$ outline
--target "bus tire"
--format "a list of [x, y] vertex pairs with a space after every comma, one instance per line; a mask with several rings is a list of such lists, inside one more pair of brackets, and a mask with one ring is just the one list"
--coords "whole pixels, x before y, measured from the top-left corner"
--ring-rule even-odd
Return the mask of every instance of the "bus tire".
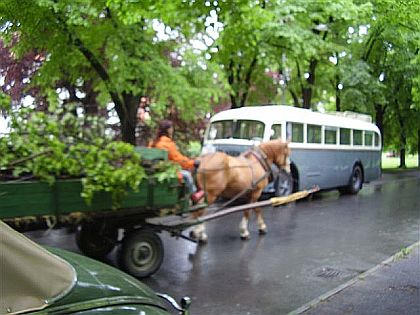
[[277, 197], [287, 196], [293, 193], [294, 191], [294, 180], [293, 175], [283, 170], [280, 170], [277, 178], [276, 179], [275, 186], [275, 190], [274, 194], [276, 198]]
[[121, 248], [118, 254], [118, 258], [121, 269], [133, 276], [139, 278], [147, 277], [155, 273], [160, 267], [163, 261], [164, 253], [163, 244], [159, 236], [155, 232], [148, 230], [137, 229], [128, 234], [123, 240]]
[[91, 223], [82, 223], [77, 227], [75, 235], [76, 244], [82, 253], [87, 256], [96, 259], [102, 259], [110, 253], [114, 248], [118, 240], [118, 230], [114, 228], [106, 228], [99, 224]]
[[348, 186], [341, 190], [340, 191], [344, 193], [351, 194], [357, 194], [361, 189], [363, 185], [363, 172], [361, 166], [357, 164], [353, 168], [351, 176], [349, 182]]

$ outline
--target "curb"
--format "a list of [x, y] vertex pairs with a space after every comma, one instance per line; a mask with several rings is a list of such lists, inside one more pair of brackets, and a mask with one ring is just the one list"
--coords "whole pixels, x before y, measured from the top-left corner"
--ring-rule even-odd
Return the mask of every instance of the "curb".
[[[327, 292], [312, 300], [298, 308], [288, 313], [287, 315], [298, 315], [310, 309], [319, 303], [324, 301], [337, 294], [347, 288], [351, 286], [360, 280], [363, 279], [377, 271], [380, 267], [386, 266], [390, 264], [397, 259], [399, 259], [401, 254], [402, 253], [398, 252], [370, 269], [339, 286]], [[410, 251], [416, 247], [420, 247], [420, 241], [417, 242], [407, 247], [406, 246], [406, 250]]]

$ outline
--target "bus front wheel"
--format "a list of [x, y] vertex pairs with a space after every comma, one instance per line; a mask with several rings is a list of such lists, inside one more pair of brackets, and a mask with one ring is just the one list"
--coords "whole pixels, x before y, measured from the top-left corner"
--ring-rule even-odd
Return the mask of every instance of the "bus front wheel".
[[343, 189], [340, 190], [340, 192], [345, 193], [352, 194], [356, 194], [361, 190], [363, 183], [363, 173], [362, 169], [360, 165], [355, 165], [353, 168], [351, 176], [349, 182], [348, 186]]
[[274, 185], [275, 189], [275, 196], [278, 197], [287, 196], [293, 193], [294, 185], [294, 179], [292, 175], [281, 169]]

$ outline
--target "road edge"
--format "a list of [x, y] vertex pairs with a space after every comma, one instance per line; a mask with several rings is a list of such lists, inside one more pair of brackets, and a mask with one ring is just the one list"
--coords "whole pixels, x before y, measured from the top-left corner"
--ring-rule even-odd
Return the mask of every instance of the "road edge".
[[[401, 250], [390, 257], [386, 259], [377, 265], [358, 275], [350, 280], [339, 286], [321, 295], [298, 308], [286, 314], [289, 315], [298, 315], [310, 309], [319, 303], [324, 301], [337, 294], [347, 288], [353, 285], [357, 282], [364, 279], [375, 272], [381, 267], [386, 266], [390, 264], [397, 259], [400, 259], [401, 255]], [[420, 247], [420, 241], [418, 241], [404, 249], [410, 252], [416, 247]]]

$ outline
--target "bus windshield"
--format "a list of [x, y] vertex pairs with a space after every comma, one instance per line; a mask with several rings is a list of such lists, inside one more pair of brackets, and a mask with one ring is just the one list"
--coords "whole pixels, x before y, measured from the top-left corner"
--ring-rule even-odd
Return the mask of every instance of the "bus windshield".
[[264, 125], [261, 121], [249, 120], [225, 120], [213, 122], [210, 126], [208, 140], [226, 139], [230, 138], [239, 139], [251, 140], [258, 139], [262, 140], [264, 133]]

